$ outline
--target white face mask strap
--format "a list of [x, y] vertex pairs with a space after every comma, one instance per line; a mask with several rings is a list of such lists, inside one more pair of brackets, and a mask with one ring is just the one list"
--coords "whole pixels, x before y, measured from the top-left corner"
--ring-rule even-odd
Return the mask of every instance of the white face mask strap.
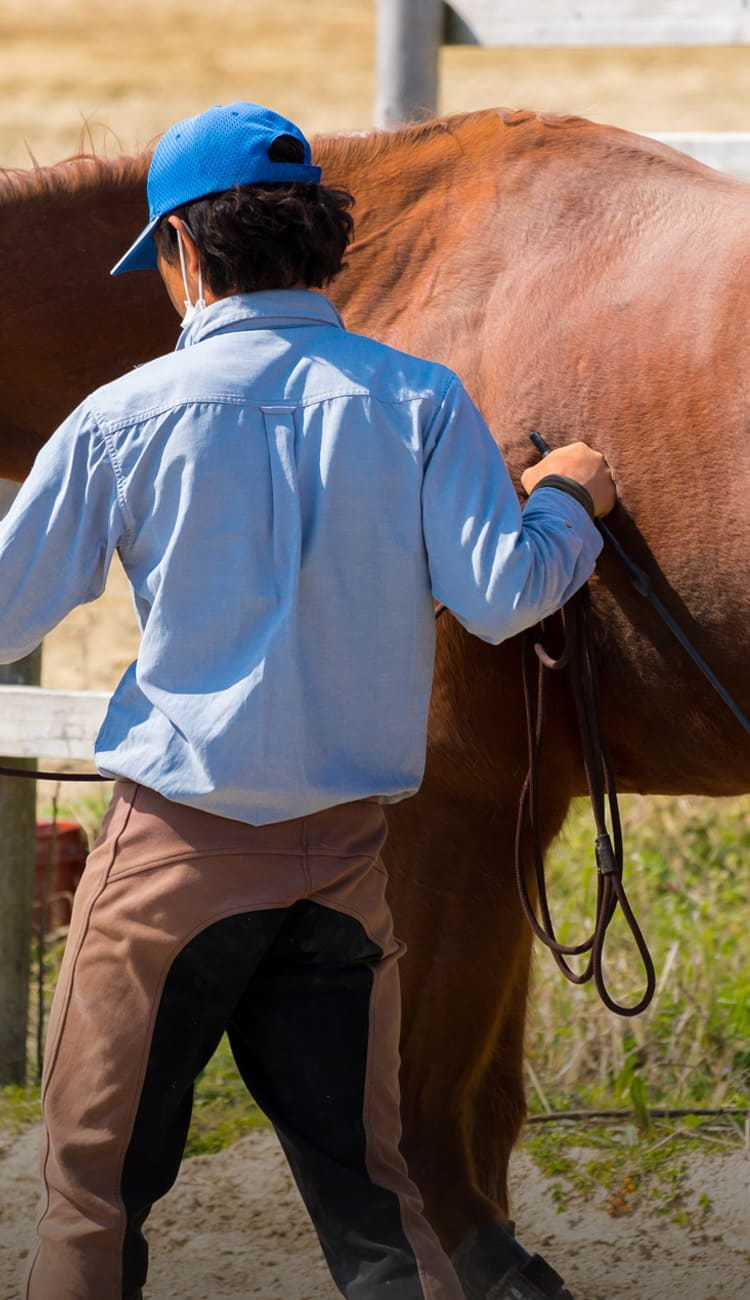
[[[205, 308], [206, 304], [203, 294], [202, 270], [199, 265], [198, 274], [198, 296], [194, 306], [191, 301], [187, 277], [187, 271], [182, 236], [178, 230], [178, 251], [185, 295], [184, 303], [186, 315], [191, 316]], [[188, 233], [192, 239], [192, 233], [186, 225]]]
[[184, 251], [182, 237], [178, 231], [178, 250], [182, 277], [185, 295], [184, 305], [186, 312], [190, 310], [192, 306], [190, 298], [190, 293], [188, 285]]

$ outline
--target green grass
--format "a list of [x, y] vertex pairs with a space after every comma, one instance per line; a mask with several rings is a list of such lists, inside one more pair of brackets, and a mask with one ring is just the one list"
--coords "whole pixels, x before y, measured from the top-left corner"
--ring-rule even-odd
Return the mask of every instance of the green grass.
[[213, 1153], [224, 1148], [256, 1129], [269, 1127], [269, 1122], [248, 1094], [235, 1066], [226, 1036], [224, 1036], [217, 1051], [196, 1085], [194, 1111], [186, 1151], [188, 1155]]
[[[683, 1191], [690, 1156], [697, 1151], [721, 1154], [745, 1145], [744, 1118], [730, 1115], [657, 1118], [651, 1112], [661, 1109], [750, 1109], [750, 963], [748, 959], [748, 863], [750, 859], [750, 800], [644, 799], [633, 796], [622, 799], [626, 890], [654, 957], [658, 981], [654, 1000], [643, 1016], [622, 1020], [603, 1008], [592, 985], [581, 988], [566, 983], [549, 955], [537, 945], [528, 1042], [527, 1076], [531, 1115], [570, 1110], [623, 1111], [623, 1117], [607, 1122], [528, 1124], [523, 1144], [550, 1180], [554, 1197], [562, 1210], [575, 1198], [594, 1197], [614, 1216], [626, 1215], [640, 1204], [679, 1223], [687, 1220]], [[596, 878], [593, 862], [593, 832], [588, 805], [581, 800], [548, 860], [550, 903], [560, 939], [573, 943], [591, 931]], [[613, 925], [606, 949], [606, 974], [615, 995], [627, 1003], [638, 1000], [644, 979], [630, 934], [619, 918]]]
[[12, 1086], [0, 1088], [0, 1133], [16, 1134], [30, 1125], [39, 1121], [40, 1115], [38, 1086], [30, 1084], [25, 1087], [16, 1087]]
[[[601, 1005], [591, 985], [579, 989], [563, 980], [550, 956], [537, 945], [535, 982], [528, 1040], [531, 1110], [619, 1107], [647, 1110], [649, 1106], [710, 1107], [750, 1105], [750, 964], [748, 960], [748, 863], [750, 859], [750, 799], [725, 801], [629, 798], [623, 800], [626, 889], [654, 957], [658, 980], [655, 999], [642, 1017], [619, 1019]], [[586, 805], [577, 806], [549, 861], [551, 909], [561, 938], [570, 942], [591, 931], [595, 890], [591, 823]], [[605, 948], [607, 977], [615, 994], [628, 1003], [637, 999], [643, 986], [643, 975], [631, 936], [618, 915]]]
[[567, 1124], [527, 1128], [522, 1144], [549, 1180], [552, 1197], [562, 1212], [578, 1199], [593, 1199], [613, 1217], [622, 1217], [645, 1204], [650, 1213], [666, 1217], [672, 1222], [700, 1227], [699, 1216], [711, 1209], [710, 1197], [703, 1195], [689, 1213], [685, 1201], [685, 1184], [691, 1159], [696, 1153], [722, 1155], [743, 1147], [743, 1130], [730, 1118], [709, 1120], [689, 1116], [678, 1121], [654, 1120], [646, 1131], [631, 1121], [604, 1127], [593, 1122], [575, 1128]]

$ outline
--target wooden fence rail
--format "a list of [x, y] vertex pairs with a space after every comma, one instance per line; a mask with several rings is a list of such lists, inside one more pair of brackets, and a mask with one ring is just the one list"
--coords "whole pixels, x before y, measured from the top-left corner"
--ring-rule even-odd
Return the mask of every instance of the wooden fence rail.
[[[0, 823], [4, 829], [0, 843], [0, 1085], [23, 1084], [26, 1077], [27, 1033], [32, 914], [36, 853], [36, 782], [0, 776]], [[28, 760], [93, 760], [95, 738], [105, 713], [109, 695], [102, 692], [47, 690], [35, 685], [0, 684], [0, 755], [12, 765], [35, 765]], [[2, 669], [6, 682], [29, 680], [25, 662]], [[38, 681], [39, 652], [32, 659]]]
[[53, 690], [29, 686], [0, 685], [0, 755], [52, 759], [92, 760], [95, 739], [104, 717], [110, 694], [105, 692]]
[[[451, 0], [446, 5], [434, 0], [440, 11], [445, 43], [478, 44], [493, 46], [660, 46], [729, 44], [750, 42], [750, 10], [744, 0], [533, 0], [522, 6], [515, 0]], [[406, 0], [407, 7], [412, 7], [416, 0]]]
[[[377, 85], [375, 115], [377, 126], [388, 127], [436, 113], [439, 98], [438, 55], [442, 44], [478, 44], [497, 47], [678, 46], [750, 44], [750, 5], [744, 0], [531, 0], [524, 7], [513, 0], [432, 0], [377, 0]], [[750, 180], [750, 132], [697, 132], [653, 133], [666, 142], [717, 169]]]

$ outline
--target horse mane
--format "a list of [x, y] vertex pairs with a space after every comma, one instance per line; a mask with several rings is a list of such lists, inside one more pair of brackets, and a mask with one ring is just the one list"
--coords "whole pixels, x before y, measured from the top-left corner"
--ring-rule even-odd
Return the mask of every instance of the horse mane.
[[434, 118], [391, 128], [374, 128], [364, 131], [358, 131], [314, 137], [314, 143], [325, 151], [335, 147], [338, 156], [343, 162], [360, 155], [363, 145], [367, 146], [373, 159], [378, 159], [406, 146], [417, 145], [441, 136], [451, 136], [468, 121], [479, 116], [475, 111], [441, 118]]
[[456, 147], [465, 152], [474, 138], [484, 149], [487, 145], [489, 132], [495, 129], [499, 146], [507, 145], [519, 149], [543, 144], [562, 149], [574, 143], [598, 150], [602, 157], [617, 155], [664, 173], [692, 173], [712, 174], [712, 169], [659, 141], [618, 127], [595, 122], [579, 115], [498, 107], [453, 115], [395, 128], [320, 137], [314, 140], [323, 163], [335, 153], [335, 162], [344, 167], [362, 162], [364, 155], [369, 163], [385, 160], [398, 153], [445, 139], [455, 141]]
[[4, 204], [32, 201], [37, 198], [78, 194], [83, 190], [101, 188], [103, 184], [112, 189], [125, 188], [140, 182], [144, 183], [151, 151], [145, 151], [134, 155], [109, 158], [87, 153], [78, 154], [51, 165], [35, 165], [30, 168], [0, 168], [0, 207]]
[[[315, 153], [324, 162], [334, 154], [338, 166], [361, 163], [364, 155], [370, 163], [443, 139], [452, 140], [463, 150], [473, 134], [478, 136], [494, 123], [502, 134], [522, 128], [538, 142], [548, 135], [551, 144], [555, 137], [588, 136], [590, 141], [597, 140], [606, 151], [636, 155], [652, 166], [707, 171], [703, 165], [658, 142], [615, 127], [604, 126], [577, 115], [561, 115], [524, 109], [495, 108], [457, 114], [396, 128], [314, 137]], [[105, 187], [111, 190], [144, 184], [151, 152], [150, 148], [135, 154], [108, 158], [92, 153], [80, 153], [51, 165], [35, 165], [30, 168], [0, 168], [0, 206], [31, 201], [40, 197], [66, 196]]]
[[553, 128], [563, 126], [594, 126], [587, 119], [577, 116], [540, 113], [524, 109], [493, 108], [466, 112], [390, 128], [384, 128], [315, 137], [314, 143], [324, 155], [335, 148], [337, 161], [345, 165], [361, 158], [363, 147], [367, 150], [369, 160], [374, 161], [388, 157], [395, 152], [433, 142], [441, 138], [449, 139], [494, 121], [507, 128], [533, 122]]

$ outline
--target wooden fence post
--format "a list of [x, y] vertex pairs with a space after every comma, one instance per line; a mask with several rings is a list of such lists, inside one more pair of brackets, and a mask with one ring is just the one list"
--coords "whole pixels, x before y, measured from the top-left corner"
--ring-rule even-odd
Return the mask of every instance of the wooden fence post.
[[[28, 780], [0, 777], [0, 1085], [23, 1084], [26, 1078], [28, 1006], [36, 834], [36, 782]], [[13, 665], [0, 665], [0, 682], [11, 685], [20, 684], [39, 685], [42, 653], [40, 647], [31, 654]], [[16, 485], [0, 483], [0, 516], [6, 513], [15, 494]], [[33, 759], [19, 760], [11, 756], [12, 765], [35, 766]]]
[[377, 71], [376, 126], [389, 127], [434, 114], [437, 108], [438, 80], [438, 55], [443, 29], [443, 0], [378, 0], [376, 61]]
[[[441, 44], [470, 44], [504, 48], [714, 45], [750, 44], [750, 0], [713, 0], [712, 4], [687, 4], [672, 0], [580, 0], [532, 0], [526, 7], [488, 0], [377, 0], [375, 125], [387, 128], [435, 114], [439, 105], [439, 57]], [[652, 133], [708, 165], [745, 179], [750, 179], [750, 132], [694, 132]]]

